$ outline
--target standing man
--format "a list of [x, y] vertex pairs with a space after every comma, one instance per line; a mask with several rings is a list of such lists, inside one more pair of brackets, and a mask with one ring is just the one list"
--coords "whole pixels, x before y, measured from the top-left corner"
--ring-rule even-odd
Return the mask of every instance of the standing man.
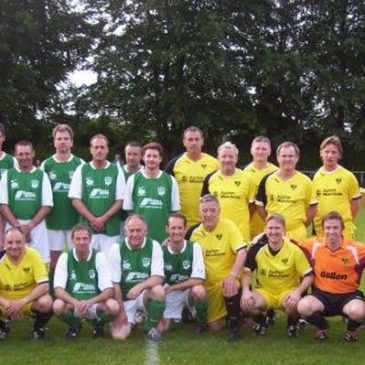
[[313, 185], [312, 200], [318, 202], [318, 209], [314, 221], [315, 235], [323, 237], [322, 220], [325, 215], [331, 211], [335, 210], [344, 218], [345, 228], [343, 233], [346, 238], [354, 238], [354, 220], [358, 212], [360, 203], [361, 196], [358, 182], [353, 173], [338, 164], [343, 152], [340, 139], [336, 136], [330, 136], [321, 143], [320, 150], [320, 155], [324, 165], [317, 171], [313, 178]]
[[103, 337], [104, 335], [103, 325], [116, 317], [119, 311], [118, 303], [113, 298], [113, 286], [107, 264], [106, 258], [104, 254], [95, 250], [91, 246], [91, 242], [92, 232], [90, 228], [81, 224], [77, 224], [72, 230], [71, 236], [74, 244], [74, 248], [62, 254], [57, 264], [54, 281], [56, 299], [53, 306], [54, 313], [70, 326], [66, 334], [66, 338], [71, 339], [75, 338], [81, 326], [81, 319], [91, 320], [94, 327], [94, 338]]
[[297, 145], [291, 142], [284, 142], [278, 146], [276, 155], [279, 165], [279, 169], [271, 174], [263, 178], [260, 182], [256, 198], [257, 211], [264, 220], [268, 214], [269, 215], [276, 213], [283, 215], [286, 223], [286, 230], [287, 237], [297, 240], [304, 239], [307, 235], [306, 226], [310, 224], [315, 214], [316, 202], [311, 202], [312, 186], [311, 180], [305, 175], [296, 170], [296, 166], [299, 160], [300, 151]]
[[[15, 158], [2, 150], [4, 141], [6, 137], [5, 132], [5, 127], [1, 122], [0, 125], [0, 179], [4, 172], [18, 165]], [[4, 248], [3, 247], [4, 235], [4, 223], [2, 215], [0, 215], [0, 249]]]
[[111, 272], [114, 287], [115, 297], [119, 305], [120, 310], [117, 318], [111, 325], [111, 334], [114, 339], [121, 340], [125, 340], [130, 336], [133, 325], [136, 323], [136, 315], [137, 311], [144, 311], [147, 315], [144, 329], [147, 337], [153, 341], [161, 341], [163, 338], [157, 327], [162, 317], [165, 307], [165, 291], [162, 285], [164, 276], [163, 265], [163, 255], [161, 247], [159, 243], [147, 237], [147, 224], [145, 220], [142, 216], [132, 215], [127, 218], [125, 225], [125, 238], [112, 246], [109, 255], [109, 265]]
[[250, 241], [250, 208], [254, 205], [255, 187], [249, 177], [236, 167], [238, 160], [238, 150], [236, 146], [230, 142], [224, 142], [218, 149], [218, 160], [220, 164], [220, 169], [210, 174], [205, 178], [202, 190], [201, 196], [208, 194], [214, 195], [219, 201], [221, 209], [221, 218], [232, 220], [238, 227], [242, 235], [244, 242], [248, 245]]
[[[263, 136], [259, 136], [254, 138], [252, 142], [250, 151], [253, 159], [251, 163], [246, 166], [243, 170], [255, 185], [255, 195], [256, 195], [259, 184], [262, 179], [267, 175], [277, 170], [277, 166], [267, 161], [271, 153], [271, 145], [270, 141], [267, 137]], [[253, 213], [250, 220], [250, 236], [251, 240], [258, 235], [264, 232], [265, 226], [265, 222], [255, 209]]]
[[176, 178], [177, 183], [179, 187], [180, 200], [181, 204], [181, 212], [186, 216], [189, 227], [200, 222], [199, 209], [199, 199], [205, 177], [209, 174], [219, 169], [219, 162], [213, 157], [201, 151], [204, 143], [204, 138], [202, 130], [194, 126], [191, 126], [184, 131], [183, 138], [183, 142], [186, 152], [170, 161], [167, 165], [165, 170]]
[[208, 304], [207, 319], [208, 325], [211, 330], [220, 330], [225, 326], [226, 316], [229, 326], [229, 332], [228, 341], [233, 342], [241, 339], [240, 330], [240, 283], [238, 279], [240, 276], [246, 256], [246, 247], [241, 234], [237, 227], [232, 221], [220, 218], [220, 207], [218, 199], [210, 194], [208, 194], [201, 198], [199, 208], [202, 219], [201, 223], [190, 228], [186, 235], [187, 239], [200, 244], [203, 252], [206, 275], [205, 287], [208, 293]]
[[175, 178], [160, 170], [160, 165], [162, 161], [163, 149], [160, 144], [153, 142], [143, 146], [143, 159], [145, 166], [143, 170], [129, 177], [125, 191], [123, 209], [138, 214], [144, 217], [148, 226], [148, 233], [149, 237], [161, 243], [166, 239], [167, 235], [165, 228], [169, 214], [180, 210], [179, 196], [178, 187]]
[[365, 316], [365, 310], [364, 295], [359, 288], [362, 272], [365, 266], [365, 246], [350, 239], [344, 238], [342, 233], [345, 228], [344, 220], [340, 214], [334, 211], [324, 216], [322, 220], [324, 237], [320, 238], [312, 238], [299, 243], [307, 251], [314, 265], [314, 280], [311, 295], [306, 296], [298, 303], [298, 311], [303, 318], [317, 328], [315, 339], [319, 341], [327, 339], [329, 326], [325, 316], [341, 315], [346, 317], [347, 329], [344, 337], [347, 342], [356, 342], [358, 338], [356, 331], [363, 323]]
[[[242, 290], [241, 305], [242, 309], [246, 315], [254, 317], [255, 323], [254, 330], [257, 335], [262, 335], [266, 333], [267, 323], [265, 312], [269, 310], [283, 309], [288, 315], [287, 330], [289, 337], [297, 337], [299, 334], [299, 317], [297, 311], [297, 305], [301, 297], [313, 282], [312, 269], [302, 250], [288, 239], [284, 238], [285, 230], [285, 221], [282, 215], [274, 214], [267, 217], [266, 222], [266, 236], [262, 237], [260, 241], [250, 247], [245, 264], [244, 273], [242, 277]], [[254, 271], [256, 271], [256, 287], [253, 289], [254, 284], [251, 277]]]
[[[35, 339], [43, 339], [45, 335], [45, 331], [44, 327], [52, 315], [52, 299], [49, 294], [49, 286], [47, 272], [45, 265], [41, 257], [37, 251], [27, 246], [23, 232], [18, 227], [14, 227], [5, 232], [5, 254], [0, 261], [0, 316], [5, 317], [11, 320], [18, 320], [31, 313], [35, 313], [35, 321], [33, 326], [32, 335]], [[4, 339], [9, 331], [9, 329], [2, 320], [0, 322], [0, 340]]]
[[92, 157], [92, 161], [78, 167], [73, 176], [68, 196], [72, 199], [72, 204], [81, 217], [82, 223], [89, 225], [93, 230], [93, 234], [92, 243], [93, 247], [107, 254], [112, 244], [116, 242], [120, 233], [120, 213], [125, 185], [125, 180], [120, 168], [107, 160], [109, 149], [108, 139], [103, 134], [97, 134], [90, 139], [90, 153]]
[[163, 247], [165, 279], [166, 301], [166, 307], [163, 318], [158, 327], [160, 333], [167, 331], [170, 328], [171, 320], [181, 320], [184, 306], [196, 308], [196, 320], [198, 325], [195, 333], [200, 334], [207, 330], [206, 320], [207, 310], [207, 294], [203, 285], [205, 278], [205, 271], [202, 251], [199, 244], [190, 242], [185, 240], [184, 236], [186, 228], [186, 220], [185, 216], [179, 213], [174, 213], [169, 216], [166, 228], [169, 236], [166, 245]]
[[57, 261], [63, 250], [66, 244], [67, 248], [72, 248], [71, 229], [78, 222], [79, 216], [75, 209], [74, 209], [68, 196], [71, 180], [74, 173], [77, 167], [85, 162], [72, 154], [71, 149], [73, 145], [73, 131], [71, 127], [66, 124], [59, 124], [53, 130], [52, 135], [54, 142], [56, 153], [42, 163], [41, 169], [47, 173], [51, 183], [53, 194], [53, 207], [46, 219], [47, 232], [50, 250], [51, 266], [50, 264], [51, 273], [54, 271]]
[[35, 155], [33, 145], [27, 141], [21, 141], [16, 143], [15, 148], [15, 156], [19, 166], [4, 172], [0, 182], [0, 195], [1, 213], [8, 222], [7, 227], [16, 227], [20, 228], [26, 238], [26, 242], [37, 250], [41, 255], [44, 261], [48, 263], [50, 259], [49, 254], [49, 246], [45, 221], [45, 218], [50, 211], [53, 204], [52, 192], [50, 183], [47, 174], [33, 166], [33, 160]]

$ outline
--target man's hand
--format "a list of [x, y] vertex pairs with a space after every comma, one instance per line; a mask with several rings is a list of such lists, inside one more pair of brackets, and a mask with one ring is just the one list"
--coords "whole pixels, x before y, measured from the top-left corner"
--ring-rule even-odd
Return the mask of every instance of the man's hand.
[[240, 304], [241, 302], [241, 307], [246, 311], [250, 312], [254, 307], [255, 304], [253, 295], [252, 291], [248, 290], [244, 290], [241, 297]]
[[143, 288], [141, 288], [139, 284], [138, 284], [131, 288], [127, 294], [127, 298], [133, 300], [131, 299], [136, 299], [141, 292], [142, 292]]
[[91, 223], [91, 225], [96, 231], [101, 232], [105, 231], [105, 223], [103, 218], [99, 217], [95, 217], [90, 223]]
[[299, 301], [301, 298], [301, 293], [297, 290], [293, 290], [293, 291], [287, 294], [283, 301], [283, 302], [285, 309], [289, 312], [295, 312], [297, 308], [297, 305]]
[[4, 306], [5, 314], [8, 317], [12, 320], [18, 320], [22, 318], [23, 316], [22, 309], [25, 303], [22, 302], [22, 300], [16, 301], [12, 301], [10, 300], [6, 302]]
[[230, 275], [225, 279], [223, 281], [223, 295], [226, 296], [230, 297], [236, 295], [238, 292], [238, 287], [236, 283], [236, 276], [232, 275]]

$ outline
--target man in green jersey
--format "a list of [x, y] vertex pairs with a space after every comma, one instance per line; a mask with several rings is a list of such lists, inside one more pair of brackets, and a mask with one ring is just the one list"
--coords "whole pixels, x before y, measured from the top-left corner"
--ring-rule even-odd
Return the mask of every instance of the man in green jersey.
[[166, 228], [169, 236], [164, 247], [163, 245], [165, 279], [166, 301], [166, 308], [158, 328], [159, 332], [165, 332], [170, 328], [171, 320], [181, 320], [182, 316], [182, 311], [185, 306], [191, 308], [196, 314], [197, 325], [196, 334], [200, 334], [208, 329], [206, 322], [207, 310], [208, 303], [207, 298], [207, 293], [203, 285], [205, 278], [205, 271], [202, 251], [198, 243], [193, 243], [184, 239], [184, 236], [187, 225], [187, 221], [185, 216], [179, 213], [174, 213], [169, 216]]
[[[0, 179], [2, 175], [2, 174], [9, 169], [14, 167], [17, 166], [17, 162], [15, 158], [12, 156], [6, 153], [2, 150], [3, 144], [5, 140], [6, 135], [5, 134], [5, 129], [4, 125], [0, 122]], [[0, 249], [4, 248], [3, 247], [4, 235], [4, 225], [3, 218], [0, 214]]]
[[128, 180], [125, 191], [123, 208], [136, 214], [140, 214], [145, 218], [148, 225], [148, 233], [150, 237], [162, 243], [167, 236], [165, 229], [168, 216], [171, 212], [180, 210], [180, 206], [178, 188], [175, 178], [160, 170], [160, 164], [162, 160], [163, 152], [162, 146], [157, 143], [153, 142], [144, 146], [143, 151], [143, 159], [145, 166], [142, 171], [131, 176]]
[[54, 312], [62, 320], [68, 324], [69, 328], [66, 334], [66, 338], [71, 339], [75, 338], [80, 328], [80, 322], [82, 318], [92, 320], [94, 327], [94, 337], [104, 337], [103, 324], [116, 317], [119, 311], [119, 307], [117, 301], [112, 298], [113, 294], [113, 286], [107, 264], [106, 258], [104, 254], [95, 250], [91, 246], [91, 241], [92, 233], [90, 228], [81, 224], [77, 224], [72, 230], [71, 234], [74, 246], [75, 247], [67, 252], [62, 253], [57, 263], [54, 281], [54, 285], [56, 297], [53, 308]]
[[108, 261], [114, 287], [115, 297], [120, 307], [120, 310], [117, 318], [111, 325], [111, 334], [114, 339], [121, 340], [127, 339], [130, 335], [132, 328], [136, 322], [136, 314], [140, 311], [148, 313], [144, 328], [146, 335], [150, 340], [157, 341], [162, 341], [162, 336], [156, 328], [161, 318], [165, 308], [165, 291], [162, 285], [164, 276], [163, 263], [163, 254], [159, 243], [147, 237], [147, 224], [145, 220], [142, 216], [132, 215], [126, 219], [125, 226], [125, 238], [112, 246], [109, 253], [109, 259]]
[[35, 153], [31, 143], [27, 141], [18, 141], [15, 146], [15, 156], [19, 166], [9, 170], [4, 173], [0, 182], [0, 196], [1, 212], [8, 223], [7, 226], [19, 227], [26, 237], [27, 243], [38, 251], [47, 264], [49, 261], [49, 249], [48, 240], [45, 222], [45, 218], [53, 205], [52, 191], [48, 176], [42, 171], [33, 166], [33, 161]]
[[78, 222], [79, 218], [78, 214], [72, 205], [68, 195], [71, 180], [75, 170], [80, 165], [85, 162], [72, 154], [71, 149], [73, 145], [73, 131], [71, 127], [66, 124], [59, 124], [53, 130], [52, 134], [56, 153], [42, 163], [41, 169], [47, 173], [51, 183], [53, 195], [54, 205], [50, 213], [46, 218], [46, 222], [50, 252], [51, 263], [50, 264], [52, 273], [54, 271], [57, 261], [63, 250], [66, 242], [68, 248], [72, 248], [71, 229]]
[[72, 199], [72, 204], [81, 216], [81, 222], [90, 226], [93, 230], [93, 234], [92, 243], [93, 247], [105, 253], [108, 252], [112, 244], [116, 242], [120, 234], [120, 212], [122, 205], [122, 200], [125, 183], [124, 177], [120, 169], [115, 164], [111, 163], [106, 159], [109, 151], [108, 140], [103, 134], [97, 134], [91, 138], [90, 145], [90, 152], [92, 156], [92, 161], [78, 167], [73, 175], [68, 197]]

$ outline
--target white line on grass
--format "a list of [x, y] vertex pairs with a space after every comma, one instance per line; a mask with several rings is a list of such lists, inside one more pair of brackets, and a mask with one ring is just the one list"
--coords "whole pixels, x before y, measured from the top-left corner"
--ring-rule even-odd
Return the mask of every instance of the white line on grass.
[[147, 344], [145, 354], [145, 365], [158, 365], [160, 364], [160, 360], [158, 348], [158, 343], [157, 343], [153, 341], [147, 341]]

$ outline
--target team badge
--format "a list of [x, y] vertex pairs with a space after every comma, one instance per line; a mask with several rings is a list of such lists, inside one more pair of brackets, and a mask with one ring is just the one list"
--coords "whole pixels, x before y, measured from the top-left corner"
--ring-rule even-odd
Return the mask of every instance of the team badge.
[[90, 269], [89, 272], [89, 277], [92, 279], [94, 279], [96, 275], [95, 270], [94, 269]]
[[204, 170], [207, 166], [206, 164], [201, 164], [201, 166]]
[[104, 182], [106, 186], [110, 186], [111, 185], [113, 180], [111, 176], [107, 176], [104, 178]]
[[90, 177], [86, 177], [85, 181], [87, 186], [93, 186], [94, 184], [94, 180]]
[[241, 181], [234, 181], [234, 183], [238, 188], [241, 184]]
[[68, 170], [69, 179], [73, 179], [72, 178], [74, 174], [74, 170], [70, 170], [69, 172]]
[[186, 176], [182, 176], [181, 181], [183, 183], [184, 183], [188, 182], [188, 178]]
[[217, 234], [216, 237], [218, 240], [221, 240], [223, 235], [221, 234]]
[[342, 181], [342, 179], [340, 178], [336, 178], [335, 180], [337, 184], [340, 184]]
[[17, 189], [19, 188], [19, 184], [17, 180], [15, 179], [13, 180], [11, 180], [10, 185], [11, 189]]
[[282, 263], [287, 264], [288, 262], [288, 258], [284, 258], [280, 261], [282, 261]]
[[293, 189], [291, 190], [295, 190], [297, 187], [297, 185], [292, 184], [289, 186]]
[[261, 275], [266, 276], [267, 274], [266, 270], [265, 269], [261, 269], [259, 270]]
[[51, 171], [50, 170], [49, 175], [50, 180], [55, 180], [57, 179], [57, 175], [55, 171]]
[[346, 257], [343, 257], [342, 260], [343, 264], [347, 265], [349, 261], [350, 260]]
[[158, 195], [162, 196], [165, 195], [166, 191], [166, 188], [161, 186], [160, 185], [157, 189]]
[[122, 265], [123, 270], [130, 270], [131, 268], [131, 263], [127, 260], [123, 260]]
[[39, 181], [37, 180], [31, 180], [31, 187], [34, 189], [38, 188], [39, 184]]
[[143, 187], [138, 187], [137, 194], [139, 196], [145, 196], [146, 194], [146, 192], [145, 187], [141, 186]]
[[186, 270], [190, 268], [190, 261], [186, 260], [185, 259], [182, 263], [184, 269]]
[[149, 267], [150, 265], [150, 258], [146, 257], [145, 256], [142, 260], [142, 263], [143, 267]]
[[23, 271], [26, 273], [29, 273], [30, 272], [30, 268], [29, 267], [25, 267], [24, 269], [23, 267]]

